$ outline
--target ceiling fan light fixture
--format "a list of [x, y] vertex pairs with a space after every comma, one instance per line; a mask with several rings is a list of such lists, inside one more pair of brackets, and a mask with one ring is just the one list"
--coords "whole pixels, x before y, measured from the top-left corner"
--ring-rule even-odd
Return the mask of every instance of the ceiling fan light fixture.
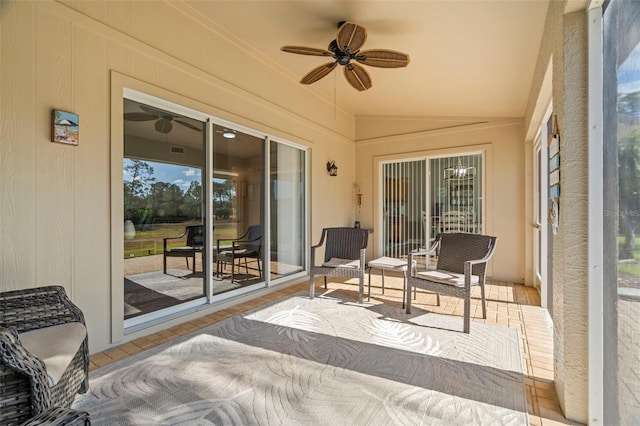
[[154, 127], [156, 131], [163, 134], [167, 134], [168, 133], [172, 130], [173, 126], [170, 120], [164, 119], [165, 118], [157, 120], [154, 124]]
[[236, 137], [236, 133], [233, 131], [231, 131], [225, 130], [222, 134], [223, 137], [229, 139], [237, 138]]

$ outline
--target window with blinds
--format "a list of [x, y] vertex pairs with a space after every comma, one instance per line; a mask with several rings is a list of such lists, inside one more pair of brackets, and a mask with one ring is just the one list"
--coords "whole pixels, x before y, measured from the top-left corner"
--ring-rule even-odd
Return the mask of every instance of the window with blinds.
[[412, 250], [429, 246], [437, 234], [443, 232], [458, 232], [481, 233], [483, 220], [482, 169], [482, 154], [467, 155], [407, 160], [382, 163], [382, 177], [383, 251], [385, 256], [400, 258], [404, 257]]

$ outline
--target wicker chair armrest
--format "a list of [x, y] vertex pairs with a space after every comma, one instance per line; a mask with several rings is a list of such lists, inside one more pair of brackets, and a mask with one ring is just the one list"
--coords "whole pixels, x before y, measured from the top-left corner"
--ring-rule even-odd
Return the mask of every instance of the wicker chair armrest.
[[216, 243], [218, 253], [219, 251], [220, 253], [220, 242], [231, 242], [231, 248], [235, 247], [237, 243], [248, 242], [252, 242], [250, 241], [246, 241], [242, 240], [242, 237], [234, 239], [230, 238], [224, 239], [218, 239]]
[[465, 263], [465, 272], [468, 264], [470, 271], [474, 265], [476, 265], [486, 263], [490, 260], [493, 255], [496, 246], [495, 243], [495, 239], [492, 245], [487, 253], [483, 258], [477, 259], [467, 260]]
[[183, 235], [174, 237], [165, 237], [162, 239], [166, 242], [168, 240], [179, 239], [184, 238], [184, 233]]
[[315, 255], [316, 249], [322, 247], [325, 241], [326, 229], [323, 229], [323, 232], [322, 232], [320, 241], [315, 245], [311, 246], [311, 264], [310, 264], [312, 267], [315, 266]]
[[311, 247], [310, 260], [310, 265], [311, 267], [315, 266], [315, 263], [316, 249], [321, 246], [320, 245], [316, 245]]
[[232, 241], [228, 239], [217, 239], [216, 242], [217, 252], [220, 253], [220, 243], [224, 241]]
[[480, 259], [470, 260], [469, 260], [464, 263], [467, 263], [471, 265], [481, 264], [483, 263], [487, 263], [490, 259], [492, 257], [492, 253], [491, 253]]
[[0, 311], [4, 312], [0, 319], [0, 327], [14, 327], [20, 332], [72, 322], [79, 322], [86, 326], [84, 314], [68, 297], [63, 287], [59, 286], [40, 287], [0, 293]]
[[434, 254], [439, 246], [440, 246], [441, 240], [438, 236], [432, 245], [429, 249], [425, 251], [425, 253], [430, 254]]
[[440, 239], [438, 238], [431, 246], [430, 248], [426, 249], [420, 249], [413, 251], [409, 253], [409, 257], [418, 256], [430, 256], [435, 254], [438, 247], [439, 247], [440, 243]]
[[185, 229], [183, 233], [181, 235], [172, 237], [164, 237], [163, 240], [163, 247], [166, 252], [167, 243], [167, 240], [179, 239], [184, 238], [187, 233], [187, 229]]
[[312, 249], [312, 250], [319, 247], [323, 246], [325, 239], [326, 233], [326, 229], [323, 229], [323, 231], [321, 235], [320, 241], [315, 245], [311, 247]]
[[417, 262], [414, 257], [423, 256], [431, 256], [436, 254], [436, 251], [440, 244], [440, 240], [438, 237], [429, 249], [419, 250], [410, 252], [407, 258], [407, 271], [412, 271], [408, 274], [412, 275], [415, 271]]
[[490, 259], [493, 253], [491, 252], [484, 257], [480, 259], [471, 260], [465, 261], [464, 266], [465, 275], [471, 275], [473, 270], [473, 266], [476, 265], [486, 264]]
[[250, 243], [255, 242], [261, 240], [262, 237], [260, 237], [250, 240], [239, 240], [241, 239], [235, 240], [231, 240], [233, 245], [239, 245], [245, 243]]
[[37, 405], [31, 408], [36, 412], [40, 412], [47, 408], [51, 399], [50, 389], [48, 385], [48, 379], [44, 362], [27, 351], [19, 340], [17, 330], [13, 328], [0, 327], [0, 361], [6, 366], [27, 376], [30, 382], [32, 396], [32, 404]]

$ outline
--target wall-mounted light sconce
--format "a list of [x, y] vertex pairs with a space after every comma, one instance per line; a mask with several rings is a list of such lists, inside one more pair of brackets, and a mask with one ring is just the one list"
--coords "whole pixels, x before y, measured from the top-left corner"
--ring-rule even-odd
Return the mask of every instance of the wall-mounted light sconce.
[[335, 161], [331, 161], [327, 163], [327, 171], [328, 171], [330, 176], [337, 176], [338, 167], [335, 165]]

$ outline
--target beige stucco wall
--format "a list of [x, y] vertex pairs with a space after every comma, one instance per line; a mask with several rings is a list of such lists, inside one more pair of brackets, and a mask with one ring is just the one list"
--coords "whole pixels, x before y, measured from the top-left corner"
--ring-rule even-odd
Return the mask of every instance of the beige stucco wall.
[[[493, 279], [517, 282], [524, 282], [524, 237], [522, 232], [524, 213], [524, 154], [522, 120], [516, 119], [459, 118], [454, 120], [446, 120], [436, 117], [364, 117], [356, 119], [356, 154], [357, 166], [356, 181], [363, 195], [363, 203], [359, 217], [362, 225], [374, 230], [371, 250], [367, 252], [367, 257], [382, 256], [379, 239], [383, 233], [377, 231], [377, 219], [381, 214], [378, 199], [379, 190], [378, 165], [380, 160], [421, 157], [446, 154], [451, 155], [467, 151], [484, 151], [486, 156], [485, 205], [485, 233], [499, 237], [498, 245], [488, 272]], [[397, 132], [395, 136], [389, 135], [391, 131]]]
[[[587, 253], [588, 233], [587, 220], [588, 150], [587, 23], [587, 14], [583, 4], [558, 1], [550, 3], [546, 24], [525, 121], [527, 132], [527, 142], [531, 142], [542, 113], [542, 108], [551, 95], [560, 133], [561, 173], [561, 190], [559, 228], [557, 235], [553, 236], [553, 260], [551, 265], [553, 278], [552, 313], [554, 332], [554, 372], [556, 389], [562, 409], [568, 419], [588, 423], [588, 316], [588, 276]], [[549, 81], [549, 69], [551, 73], [551, 88], [546, 87]]]
[[[122, 111], [122, 87], [130, 87], [310, 148], [310, 168], [312, 216], [311, 240], [318, 240], [322, 226], [340, 226], [353, 223], [352, 187], [355, 173], [354, 120], [287, 75], [261, 63], [256, 57], [242, 54], [235, 41], [225, 38], [210, 23], [204, 25], [170, 2], [62, 2], [46, 1], [1, 2], [0, 143], [2, 182], [0, 189], [0, 291], [54, 284], [62, 285], [85, 313], [89, 331], [91, 352], [100, 351], [122, 339], [121, 297], [122, 291], [122, 260], [112, 255], [112, 248], [122, 244], [121, 162], [111, 160], [121, 154], [122, 125], [118, 111]], [[80, 116], [80, 144], [76, 147], [50, 143], [50, 110], [54, 108], [72, 111]], [[340, 168], [339, 176], [331, 179], [326, 172], [326, 161], [335, 159]]]

